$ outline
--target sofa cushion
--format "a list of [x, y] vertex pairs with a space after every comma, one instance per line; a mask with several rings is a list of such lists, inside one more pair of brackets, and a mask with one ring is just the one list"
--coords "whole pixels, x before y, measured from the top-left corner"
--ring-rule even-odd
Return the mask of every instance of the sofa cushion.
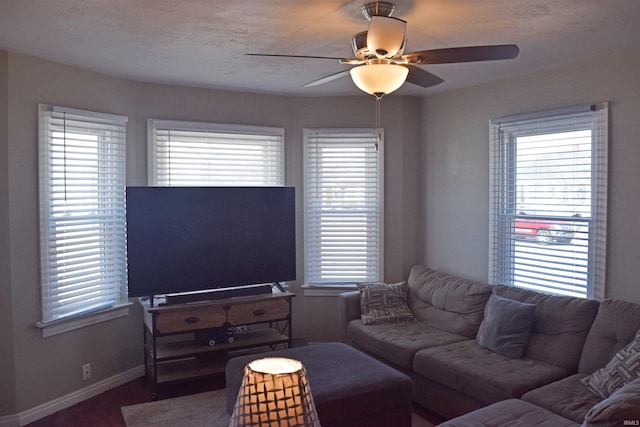
[[615, 392], [609, 397], [596, 404], [586, 415], [582, 427], [595, 427], [616, 426], [625, 425], [625, 420], [630, 424], [634, 422], [637, 424], [640, 419], [640, 378], [627, 384]]
[[568, 420], [548, 411], [518, 399], [509, 399], [493, 404], [458, 417], [438, 425], [438, 427], [493, 427], [498, 426], [521, 427], [529, 427], [533, 426], [542, 427], [561, 427], [578, 426], [575, 422]]
[[442, 330], [469, 338], [475, 338], [484, 313], [484, 308], [491, 293], [492, 286], [436, 271], [423, 266], [414, 266], [411, 271], [408, 280], [409, 292], [408, 305], [416, 318], [429, 325]]
[[536, 305], [521, 302], [500, 297], [492, 294], [485, 308], [484, 317], [479, 329], [477, 339], [480, 345], [505, 356], [513, 358], [521, 358], [527, 345]]
[[578, 423], [582, 422], [587, 412], [596, 404], [601, 400], [591, 392], [579, 381], [586, 376], [583, 374], [575, 374], [565, 378], [561, 379], [528, 392], [522, 396], [522, 399], [552, 412], [559, 414], [565, 418], [573, 420]]
[[358, 284], [357, 286], [360, 293], [361, 317], [363, 324], [400, 323], [416, 321], [407, 304], [407, 295], [408, 289], [405, 281], [397, 284], [375, 283], [370, 283]]
[[515, 359], [507, 357], [491, 351], [481, 346], [474, 339], [418, 351], [414, 357], [413, 370], [430, 380], [442, 384], [449, 388], [468, 395], [481, 402], [488, 404], [511, 398], [518, 398], [528, 391], [569, 375], [572, 373], [563, 368], [530, 358]]
[[640, 377], [640, 328], [636, 334], [634, 340], [618, 352], [605, 367], [598, 370], [589, 376], [581, 380], [584, 385], [591, 391], [602, 398], [606, 398], [626, 384]]
[[437, 329], [418, 321], [410, 323], [371, 325], [364, 325], [360, 319], [349, 322], [347, 333], [349, 339], [353, 344], [369, 353], [407, 370], [411, 369], [414, 356], [417, 351], [433, 346], [442, 345], [469, 339], [468, 338]]
[[640, 327], [640, 304], [635, 304], [618, 300], [608, 299], [601, 302], [596, 318], [586, 340], [580, 361], [578, 372], [590, 374], [603, 367], [611, 360], [618, 351], [630, 343], [634, 338], [636, 333]]
[[586, 337], [596, 316], [599, 304], [597, 301], [571, 297], [550, 295], [504, 285], [496, 285], [493, 292], [502, 297], [536, 305], [534, 321], [527, 347], [524, 354], [525, 357], [542, 361], [576, 372]]

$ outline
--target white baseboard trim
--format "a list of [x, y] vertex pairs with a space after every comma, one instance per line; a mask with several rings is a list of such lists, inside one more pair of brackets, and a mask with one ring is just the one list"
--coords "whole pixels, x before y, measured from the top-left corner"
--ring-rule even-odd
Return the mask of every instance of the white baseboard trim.
[[16, 414], [0, 417], [0, 427], [21, 427], [76, 404], [144, 375], [144, 366], [142, 365], [96, 383], [84, 388], [71, 393], [23, 412]]

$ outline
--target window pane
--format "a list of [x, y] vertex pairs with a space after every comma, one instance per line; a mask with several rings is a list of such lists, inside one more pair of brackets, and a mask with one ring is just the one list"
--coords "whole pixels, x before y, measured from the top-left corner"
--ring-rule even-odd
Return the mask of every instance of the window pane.
[[150, 182], [154, 185], [163, 186], [280, 186], [284, 185], [284, 131], [280, 128], [268, 128], [245, 126], [234, 126], [204, 123], [178, 122], [169, 122], [157, 120], [149, 120], [149, 132], [153, 163], [151, 170]]
[[381, 167], [382, 145], [378, 143], [378, 136], [375, 130], [310, 130], [305, 130], [305, 149], [306, 153], [305, 170], [305, 236], [306, 284], [349, 283], [377, 281], [381, 279], [381, 247], [382, 241], [381, 220]]
[[591, 215], [591, 147], [592, 133], [590, 129], [575, 131], [516, 137], [516, 155], [515, 182], [518, 202], [517, 214], [513, 217], [516, 237], [512, 283], [517, 286], [542, 291], [549, 290], [561, 294], [575, 296], [585, 296], [588, 292], [588, 232]]
[[493, 123], [491, 162], [491, 281], [550, 293], [582, 297], [592, 297], [603, 292], [604, 240], [595, 238], [606, 226], [606, 210], [601, 207], [606, 201], [606, 166], [606, 135], [602, 130], [601, 118], [607, 114], [589, 109], [582, 112], [552, 112], [538, 118], [499, 119]]
[[125, 191], [125, 134], [126, 118], [102, 114], [40, 105], [40, 169], [41, 261], [43, 326], [54, 321], [126, 302]]

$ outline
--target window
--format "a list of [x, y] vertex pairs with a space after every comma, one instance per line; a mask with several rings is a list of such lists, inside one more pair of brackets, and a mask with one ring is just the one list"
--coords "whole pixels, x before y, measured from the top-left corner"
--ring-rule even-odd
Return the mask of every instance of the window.
[[554, 294], [603, 299], [606, 241], [607, 185], [607, 126], [608, 104], [604, 104], [491, 120], [490, 235], [490, 281]]
[[166, 186], [284, 186], [284, 130], [280, 128], [224, 125], [220, 124], [155, 120], [148, 120], [148, 128], [150, 161], [149, 180], [151, 185]]
[[383, 276], [382, 250], [383, 246], [383, 148], [382, 133], [379, 140], [377, 129], [336, 130], [326, 129], [306, 129], [304, 133], [305, 171], [304, 196], [305, 224], [305, 278], [307, 286], [339, 285], [379, 281]]
[[125, 161], [126, 117], [44, 105], [39, 105], [40, 131], [40, 224], [42, 303], [42, 321], [38, 323], [46, 336], [127, 313], [121, 311], [73, 324], [60, 325], [62, 320], [76, 319], [81, 315], [119, 306], [127, 301], [125, 206], [126, 166]]

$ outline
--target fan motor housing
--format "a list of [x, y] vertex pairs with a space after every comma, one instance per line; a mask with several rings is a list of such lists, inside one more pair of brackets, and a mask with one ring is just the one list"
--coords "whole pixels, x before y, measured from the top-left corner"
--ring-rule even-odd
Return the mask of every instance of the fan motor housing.
[[362, 6], [361, 10], [366, 19], [370, 21], [372, 16], [380, 16], [391, 17], [395, 10], [395, 6], [393, 3], [385, 2], [371, 2]]

